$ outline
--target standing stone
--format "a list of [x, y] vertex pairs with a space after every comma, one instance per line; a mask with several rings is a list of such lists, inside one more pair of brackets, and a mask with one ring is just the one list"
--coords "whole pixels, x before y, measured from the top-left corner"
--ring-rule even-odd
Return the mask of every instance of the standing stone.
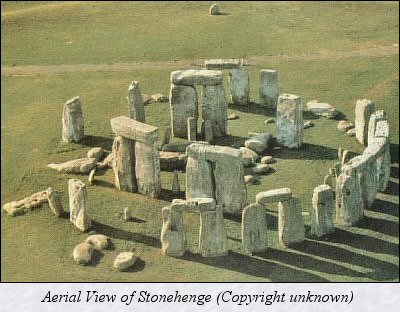
[[226, 135], [227, 131], [227, 104], [225, 90], [223, 84], [221, 84], [210, 86], [203, 86], [203, 98], [202, 115], [204, 120], [210, 122], [212, 128], [213, 138], [220, 137]]
[[305, 236], [305, 230], [303, 220], [300, 199], [293, 197], [286, 201], [279, 202], [278, 211], [278, 228], [279, 242], [285, 246], [287, 246], [293, 243], [300, 242], [304, 240]]
[[382, 110], [381, 110], [374, 112], [370, 117], [368, 127], [368, 145], [372, 144], [376, 136], [377, 128], [377, 123], [380, 121], [385, 120], [386, 122], [386, 112]]
[[86, 185], [79, 180], [75, 179], [70, 179], [68, 187], [69, 193], [70, 217], [70, 221], [75, 224], [75, 226], [83, 232], [91, 227], [91, 221], [88, 215], [87, 198], [87, 194]]
[[81, 102], [79, 97], [74, 97], [66, 102], [63, 109], [62, 124], [63, 125], [62, 130], [62, 137], [63, 141], [68, 142], [79, 142], [84, 136], [84, 121]]
[[211, 5], [210, 10], [210, 14], [213, 15], [219, 15], [219, 7], [217, 3], [213, 3], [215, 4]]
[[314, 189], [312, 201], [313, 209], [313, 214], [311, 228], [311, 234], [319, 237], [333, 232], [334, 228], [333, 219], [335, 211], [334, 202], [334, 195], [333, 191], [331, 187], [327, 185], [320, 185]]
[[205, 120], [203, 123], [203, 127], [202, 132], [204, 132], [204, 134], [203, 136], [205, 141], [211, 143], [214, 141], [213, 130], [213, 128], [210, 120]]
[[194, 118], [194, 117], [190, 117], [187, 119], [187, 123], [188, 141], [196, 141], [197, 139], [197, 119]]
[[200, 211], [200, 222], [199, 245], [199, 253], [204, 257], [211, 257], [222, 256], [226, 255], [228, 251], [227, 246], [227, 235], [225, 229], [222, 208], [214, 203], [214, 210], [206, 211]]
[[303, 126], [302, 105], [300, 97], [295, 95], [287, 94], [281, 94], [278, 99], [277, 109], [276, 126], [276, 134], [277, 142], [282, 145], [289, 148], [297, 148], [301, 146], [303, 139]]
[[279, 93], [278, 75], [276, 70], [262, 69], [260, 72], [259, 95], [260, 105], [272, 109], [276, 109]]
[[361, 192], [360, 182], [354, 169], [348, 172], [344, 172], [340, 174], [337, 181], [336, 192], [336, 223], [340, 225], [346, 225], [348, 226], [353, 224], [360, 220], [363, 216], [364, 212], [364, 207]]
[[388, 186], [390, 178], [391, 164], [390, 144], [390, 140], [388, 139], [387, 139], [384, 145], [382, 156], [380, 159], [381, 160], [379, 173], [378, 180], [378, 190], [382, 192], [386, 190]]
[[267, 237], [267, 230], [266, 211], [264, 206], [259, 204], [251, 204], [244, 208], [242, 215], [242, 243], [244, 247], [248, 252], [253, 253], [266, 251], [268, 246]]
[[230, 89], [231, 97], [233, 104], [245, 106], [249, 104], [250, 100], [249, 96], [250, 88], [249, 74], [247, 68], [241, 68], [239, 69], [233, 69], [229, 70]]
[[55, 216], [60, 217], [63, 215], [64, 211], [62, 206], [61, 201], [57, 192], [51, 188], [49, 188], [45, 191], [47, 191], [47, 197], [49, 205]]
[[340, 174], [341, 172], [341, 166], [342, 168], [341, 162], [336, 162], [334, 166], [336, 177], [337, 179]]
[[161, 191], [160, 172], [160, 168], [159, 153], [157, 147], [157, 142], [151, 143], [136, 141], [135, 146], [136, 165], [135, 166], [136, 175], [138, 190], [139, 193], [143, 194], [153, 198], [157, 198]]
[[336, 180], [335, 176], [328, 174], [330, 175], [326, 175], [324, 178], [323, 184], [326, 185], [331, 186], [329, 187], [334, 188], [334, 180]]
[[184, 255], [186, 246], [186, 242], [183, 224], [183, 215], [181, 211], [175, 211], [168, 207], [164, 207], [162, 210], [162, 216], [163, 222], [161, 234], [162, 252], [165, 255], [179, 257]]
[[139, 85], [139, 81], [132, 81], [132, 82], [128, 89], [128, 97], [129, 117], [140, 122], [146, 123], [145, 122], [145, 113], [142, 95]]
[[342, 166], [347, 163], [350, 159], [350, 154], [348, 150], [344, 150], [342, 154], [341, 164]]
[[344, 148], [340, 147], [338, 149], [338, 158], [341, 162], [343, 158], [343, 149]]
[[180, 194], [180, 185], [178, 173], [177, 171], [174, 171], [174, 174], [172, 182], [172, 194], [176, 195]]
[[96, 167], [94, 168], [90, 171], [88, 179], [88, 183], [90, 186], [94, 184], [95, 179]]
[[375, 107], [374, 108], [374, 103], [366, 99], [356, 101], [355, 112], [355, 121], [356, 137], [358, 141], [362, 144], [366, 146], [368, 143], [368, 132], [369, 120], [371, 115], [374, 111]]
[[116, 187], [120, 190], [131, 192], [137, 192], [137, 182], [135, 172], [135, 141], [121, 136], [117, 135], [114, 140], [112, 149], [114, 154], [113, 161], [113, 169], [115, 176], [115, 181]]
[[197, 122], [198, 114], [198, 103], [196, 89], [192, 86], [181, 85], [177, 85], [171, 84], [170, 95], [170, 111], [171, 115], [172, 135], [176, 137], [187, 139], [188, 135], [187, 131], [188, 127], [187, 125], [187, 121], [189, 117], [193, 117]]
[[128, 207], [125, 207], [123, 211], [124, 215], [124, 219], [125, 221], [129, 221], [133, 219], [133, 214], [132, 210]]

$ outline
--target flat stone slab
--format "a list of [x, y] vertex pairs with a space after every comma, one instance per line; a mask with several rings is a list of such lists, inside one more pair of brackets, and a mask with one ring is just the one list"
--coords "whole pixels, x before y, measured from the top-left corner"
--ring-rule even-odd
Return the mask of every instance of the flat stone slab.
[[210, 59], [205, 61], [205, 65], [206, 69], [216, 69], [220, 70], [227, 69], [235, 69], [240, 67], [241, 65], [241, 59]]
[[188, 70], [184, 70], [176, 71], [171, 72], [170, 78], [172, 83], [176, 85], [187, 85], [191, 86], [198, 85], [206, 86], [217, 85], [222, 83], [222, 72], [214, 70], [197, 70], [192, 69]]
[[170, 204], [171, 211], [175, 211], [184, 212], [182, 211], [191, 212], [198, 212], [211, 211], [215, 211], [215, 200], [212, 198], [192, 198], [187, 200], [179, 199], [175, 199], [173, 200], [171, 206]]
[[118, 135], [127, 138], [137, 141], [146, 143], [151, 144], [157, 141], [158, 137], [158, 128], [144, 123], [142, 123], [125, 116], [119, 116], [111, 119], [111, 127], [113, 132]]
[[355, 127], [355, 126], [352, 122], [345, 120], [340, 120], [337, 125], [337, 129], [343, 131], [347, 131]]
[[282, 189], [277, 189], [261, 192], [256, 195], [256, 202], [263, 205], [273, 202], [279, 202], [288, 200], [292, 198], [292, 194], [290, 189], [288, 188], [280, 188]]
[[134, 254], [133, 252], [123, 252], [119, 254], [114, 261], [113, 267], [119, 271], [124, 271], [133, 266], [137, 259]]
[[312, 113], [315, 115], [324, 117], [329, 118], [335, 118], [338, 114], [338, 113], [335, 108], [331, 104], [318, 102], [317, 100], [312, 100], [314, 101], [307, 102], [307, 109]]

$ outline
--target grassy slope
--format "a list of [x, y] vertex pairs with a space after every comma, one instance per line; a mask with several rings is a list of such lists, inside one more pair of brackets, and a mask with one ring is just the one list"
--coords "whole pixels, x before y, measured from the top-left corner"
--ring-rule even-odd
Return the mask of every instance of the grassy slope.
[[[240, 244], [240, 219], [226, 218], [231, 256], [221, 259], [205, 259], [190, 253], [183, 260], [160, 256], [160, 208], [168, 204], [168, 191], [163, 192], [165, 200], [149, 200], [139, 195], [120, 192], [114, 189], [112, 171], [98, 177], [98, 184], [88, 188], [91, 213], [96, 231], [111, 236], [116, 249], [100, 255], [94, 266], [84, 268], [74, 264], [71, 258], [72, 249], [87, 236], [74, 229], [67, 219], [55, 219], [46, 207], [16, 218], [2, 217], [2, 281], [312, 281], [385, 281], [398, 279], [398, 157], [389, 191], [385, 194], [379, 194], [372, 208], [366, 212], [367, 218], [355, 228], [339, 230], [325, 241], [309, 240], [291, 249], [282, 249], [276, 245], [276, 207], [272, 207], [268, 214], [271, 250], [254, 258], [245, 255]], [[214, 24], [205, 22], [199, 36], [193, 40], [179, 40], [177, 33], [164, 35], [163, 30], [173, 28], [187, 38], [186, 22], [205, 18], [209, 15], [200, 16], [195, 10], [207, 9], [207, 3], [161, 4], [119, 4], [128, 7], [105, 15], [108, 3], [95, 4], [43, 5], [35, 7], [4, 7], [2, 2], [2, 40], [2, 62], [24, 64], [91, 63], [213, 56], [231, 56], [276, 53], [307, 53], [304, 45], [314, 37], [299, 23], [287, 34], [289, 40], [295, 31], [297, 40], [284, 51], [279, 40], [272, 38], [267, 50], [258, 36], [249, 46], [240, 32], [237, 42], [228, 42], [226, 31], [212, 32]], [[45, 167], [48, 162], [60, 162], [85, 155], [90, 146], [110, 148], [113, 136], [109, 126], [109, 118], [126, 113], [126, 87], [132, 79], [139, 80], [144, 93], [169, 92], [169, 71], [160, 69], [127, 73], [77, 73], [20, 77], [2, 77], [2, 179], [2, 203], [17, 199], [50, 186], [60, 191], [63, 204], [67, 207], [67, 178], [75, 176], [56, 174]], [[332, 103], [350, 120], [354, 119], [354, 103], [357, 98], [368, 97], [377, 102], [377, 108], [388, 111], [394, 144], [398, 147], [398, 90], [398, 57], [390, 57], [308, 61], [278, 61], [264, 66], [278, 69], [282, 91], [298, 94], [306, 101], [315, 98]], [[358, 35], [349, 33], [346, 44], [340, 36], [345, 28], [343, 23], [348, 21], [341, 5], [331, 7], [324, 19], [317, 12], [325, 12], [322, 3], [309, 8], [303, 4], [283, 5], [226, 3], [231, 15], [219, 17], [236, 25], [241, 19], [248, 32], [271, 25], [281, 29], [285, 14], [307, 13], [304, 20], [327, 29], [327, 40], [312, 43], [315, 49], [344, 50], [359, 46], [360, 42], [379, 45], [383, 39], [393, 42], [398, 36], [391, 27], [397, 12], [387, 12], [393, 5], [373, 7], [377, 12], [367, 25], [356, 23]], [[321, 183], [327, 171], [336, 161], [336, 149], [340, 146], [358, 153], [364, 148], [336, 128], [336, 121], [315, 118], [316, 127], [305, 130], [304, 147], [297, 153], [286, 151], [271, 152], [278, 158], [274, 173], [262, 178], [262, 184], [248, 187], [248, 201], [252, 202], [257, 191], [287, 186], [302, 199], [304, 211], [310, 211], [312, 189]], [[9, 26], [14, 39], [12, 45], [22, 47], [41, 40], [37, 33], [50, 22], [49, 36], [60, 37], [63, 21], [56, 18], [60, 9], [77, 29], [75, 34], [83, 43], [81, 56], [76, 50], [64, 55], [65, 44], [48, 49], [37, 43], [38, 49], [29, 55], [25, 48], [11, 54]], [[60, 140], [62, 106], [66, 99], [79, 94], [83, 102], [87, 137], [82, 144], [62, 144]], [[245, 137], [248, 131], [274, 131], [274, 125], [264, 126], [266, 112], [256, 108], [248, 113], [232, 109], [241, 119], [228, 122], [233, 136]], [[111, 269], [114, 256], [133, 245], [141, 260], [134, 274], [115, 273]], [[153, 28], [146, 28], [146, 41], [127, 25], [141, 21], [148, 22], [158, 9], [165, 15], [177, 11], [178, 5], [182, 17], [174, 23], [160, 25], [154, 17]], [[161, 134], [169, 122], [167, 104], [150, 104], [146, 109], [148, 123], [159, 126]], [[132, 30], [117, 36], [111, 44], [94, 45], [88, 54], [88, 45], [98, 41], [98, 34], [110, 33], [118, 22], [125, 25], [114, 29]], [[187, 219], [191, 251], [195, 252], [198, 216], [188, 214]], [[259, 67], [251, 65], [251, 99], [257, 101]], [[139, 222], [124, 223], [121, 218], [122, 207], [132, 207]], [[170, 190], [171, 173], [162, 172], [162, 187]], [[356, 8], [361, 12], [351, 19], [362, 22], [361, 16], [371, 9], [370, 4]], [[212, 44], [218, 36], [228, 43], [214, 53]], [[166, 42], [178, 40], [177, 45], [163, 44], [157, 48], [152, 45], [160, 38]], [[383, 18], [388, 28], [380, 33], [376, 26]], [[338, 17], [344, 19], [335, 27], [326, 27]], [[86, 25], [78, 33], [77, 20]], [[247, 27], [249, 13], [255, 16]], [[155, 31], [160, 37], [149, 41]], [[184, 190], [184, 174], [180, 174], [181, 183]], [[91, 18], [81, 18], [85, 11]], [[347, 5], [352, 11], [357, 5]], [[274, 16], [273, 21], [262, 16]], [[179, 47], [186, 47], [178, 55]], [[130, 40], [137, 42], [124, 46]], [[31, 36], [24, 37], [28, 29]]]

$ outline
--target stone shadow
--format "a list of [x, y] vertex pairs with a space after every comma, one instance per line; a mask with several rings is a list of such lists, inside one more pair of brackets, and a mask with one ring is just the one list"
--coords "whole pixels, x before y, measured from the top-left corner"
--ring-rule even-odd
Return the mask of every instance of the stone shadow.
[[391, 181], [389, 181], [388, 185], [385, 191], [384, 191], [381, 193], [397, 196], [399, 195], [399, 184], [395, 182]]
[[92, 220], [92, 226], [91, 230], [93, 230], [97, 232], [105, 235], [111, 238], [125, 240], [129, 241], [138, 242], [157, 248], [161, 248], [161, 243], [160, 239], [140, 233], [130, 232], [123, 230]]
[[397, 203], [393, 203], [388, 201], [380, 200], [382, 199], [375, 198], [372, 207], [368, 208], [368, 210], [381, 213], [387, 214], [392, 216], [399, 217], [399, 206]]
[[138, 258], [134, 264], [134, 265], [123, 271], [123, 273], [132, 273], [142, 271], [145, 267], [146, 263], [142, 259]]
[[87, 265], [87, 266], [94, 267], [98, 265], [103, 257], [104, 257], [104, 253], [100, 252], [101, 251], [94, 250], [91, 260]]
[[397, 144], [393, 144], [393, 142], [390, 146], [390, 149], [391, 163], [399, 163], [399, 145]]
[[85, 145], [89, 147], [100, 147], [104, 149], [109, 151], [112, 149], [113, 139], [114, 138], [108, 138], [100, 136], [89, 135], [85, 135], [81, 141], [79, 141], [79, 144]]
[[216, 145], [233, 147], [238, 148], [242, 146], [245, 146], [245, 142], [247, 139], [247, 138], [236, 136], [230, 135], [226, 135], [226, 136], [215, 138], [213, 144]]
[[319, 160], [323, 159], [328, 160], [337, 160], [337, 149], [330, 148], [325, 146], [312, 144], [308, 143], [303, 143], [299, 149], [287, 149], [289, 148], [272, 149], [269, 154], [276, 158], [287, 159], [292, 159], [315, 160]]
[[399, 179], [399, 169], [400, 168], [391, 166], [390, 169], [390, 177], [397, 179]]
[[244, 106], [231, 103], [229, 103], [228, 108], [229, 109], [237, 110], [237, 111], [254, 114], [263, 115], [267, 117], [276, 117], [276, 110], [274, 109], [270, 109], [262, 106], [257, 103], [251, 101], [248, 105]]
[[399, 237], [399, 224], [395, 222], [387, 220], [376, 218], [375, 218], [364, 216], [364, 217], [361, 221], [356, 224], [356, 227], [366, 229], [372, 230], [372, 231], [381, 233], [386, 235], [395, 237]]
[[167, 202], [172, 202], [173, 199], [186, 199], [185, 195], [185, 191], [180, 191], [179, 194], [172, 192], [172, 190], [162, 188], [160, 194], [158, 198], [160, 200], [169, 201]]
[[237, 272], [256, 277], [268, 279], [274, 282], [328, 282], [328, 280], [317, 275], [299, 270], [264, 259], [257, 259], [257, 258], [241, 254], [231, 251], [229, 251], [228, 255], [223, 257], [203, 257], [199, 254], [195, 254], [188, 252], [180, 259], [197, 262], [202, 264]]
[[[399, 277], [399, 267], [394, 264], [356, 253], [340, 247], [331, 245], [323, 242], [307, 239], [301, 243], [291, 246], [292, 249], [323, 258], [363, 267], [374, 270], [372, 272], [364, 273], [362, 276], [381, 281], [394, 279]], [[330, 235], [333, 236], [337, 234], [335, 233]], [[298, 264], [302, 266], [306, 264]], [[313, 269], [321, 269], [318, 267]]]

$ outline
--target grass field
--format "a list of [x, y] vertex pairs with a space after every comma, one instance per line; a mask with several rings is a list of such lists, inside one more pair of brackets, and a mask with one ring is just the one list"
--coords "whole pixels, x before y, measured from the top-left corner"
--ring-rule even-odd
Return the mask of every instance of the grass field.
[[[303, 243], [284, 249], [277, 244], [277, 206], [268, 209], [269, 251], [252, 256], [245, 254], [240, 241], [240, 217], [225, 216], [230, 254], [220, 258], [203, 258], [196, 253], [199, 217], [193, 214], [186, 215], [189, 251], [183, 258], [162, 257], [160, 248], [161, 210], [170, 201], [171, 173], [161, 172], [163, 194], [157, 201], [140, 195], [118, 191], [115, 187], [112, 169], [97, 178], [97, 184], [87, 187], [94, 232], [109, 235], [115, 248], [98, 255], [92, 265], [85, 267], [75, 264], [72, 258], [72, 249], [89, 235], [74, 228], [67, 218], [56, 219], [47, 206], [14, 218], [1, 214], [1, 280], [5, 282], [26, 281], [151, 281], [158, 282], [205, 281], [340, 282], [399, 281], [399, 115], [398, 2], [330, 2], [220, 2], [224, 15], [210, 16], [207, 11], [212, 2], [46, 2], [2, 1], [1, 6], [1, 157], [1, 204], [20, 199], [51, 186], [60, 192], [64, 209], [68, 209], [68, 178], [77, 178], [87, 182], [87, 176], [58, 174], [46, 167], [47, 163], [64, 161], [84, 156], [91, 147], [100, 146], [110, 150], [113, 136], [109, 122], [111, 118], [127, 114], [126, 90], [132, 80], [139, 80], [143, 93], [169, 93], [169, 74], [173, 69], [198, 68], [206, 58], [246, 58], [249, 62], [252, 106], [246, 109], [230, 106], [229, 111], [239, 115], [241, 119], [229, 121], [230, 134], [239, 142], [248, 137], [248, 131], [275, 131], [275, 124], [265, 125], [263, 121], [274, 114], [258, 106], [258, 81], [260, 68], [278, 69], [281, 91], [301, 96], [303, 103], [315, 99], [332, 103], [348, 120], [354, 120], [354, 105], [358, 98], [369, 98], [375, 102], [376, 109], [384, 109], [388, 114], [392, 144], [391, 178], [388, 190], [378, 194], [372, 207], [365, 211], [365, 219], [352, 228], [337, 228], [334, 234], [319, 240], [308, 236]], [[304, 111], [304, 120], [312, 120], [316, 127], [304, 130], [304, 145], [298, 151], [272, 150], [267, 153], [277, 158], [273, 173], [263, 176], [259, 185], [248, 186], [248, 203], [254, 202], [257, 192], [287, 186], [301, 199], [303, 212], [310, 212], [313, 188], [321, 184], [328, 170], [337, 160], [337, 147], [342, 147], [358, 155], [364, 149], [355, 139], [336, 129], [337, 121], [313, 117]], [[77, 95], [82, 98], [86, 138], [79, 144], [61, 143], [61, 112], [66, 100]], [[145, 106], [147, 123], [159, 127], [161, 134], [169, 124], [169, 104], [153, 103]], [[132, 248], [140, 259], [131, 272], [121, 273], [111, 269], [116, 254]], [[122, 216], [123, 207], [132, 207], [136, 221], [124, 223]], [[181, 190], [184, 190], [185, 173], [180, 173]], [[311, 220], [306, 214], [305, 223], [308, 231]]]

